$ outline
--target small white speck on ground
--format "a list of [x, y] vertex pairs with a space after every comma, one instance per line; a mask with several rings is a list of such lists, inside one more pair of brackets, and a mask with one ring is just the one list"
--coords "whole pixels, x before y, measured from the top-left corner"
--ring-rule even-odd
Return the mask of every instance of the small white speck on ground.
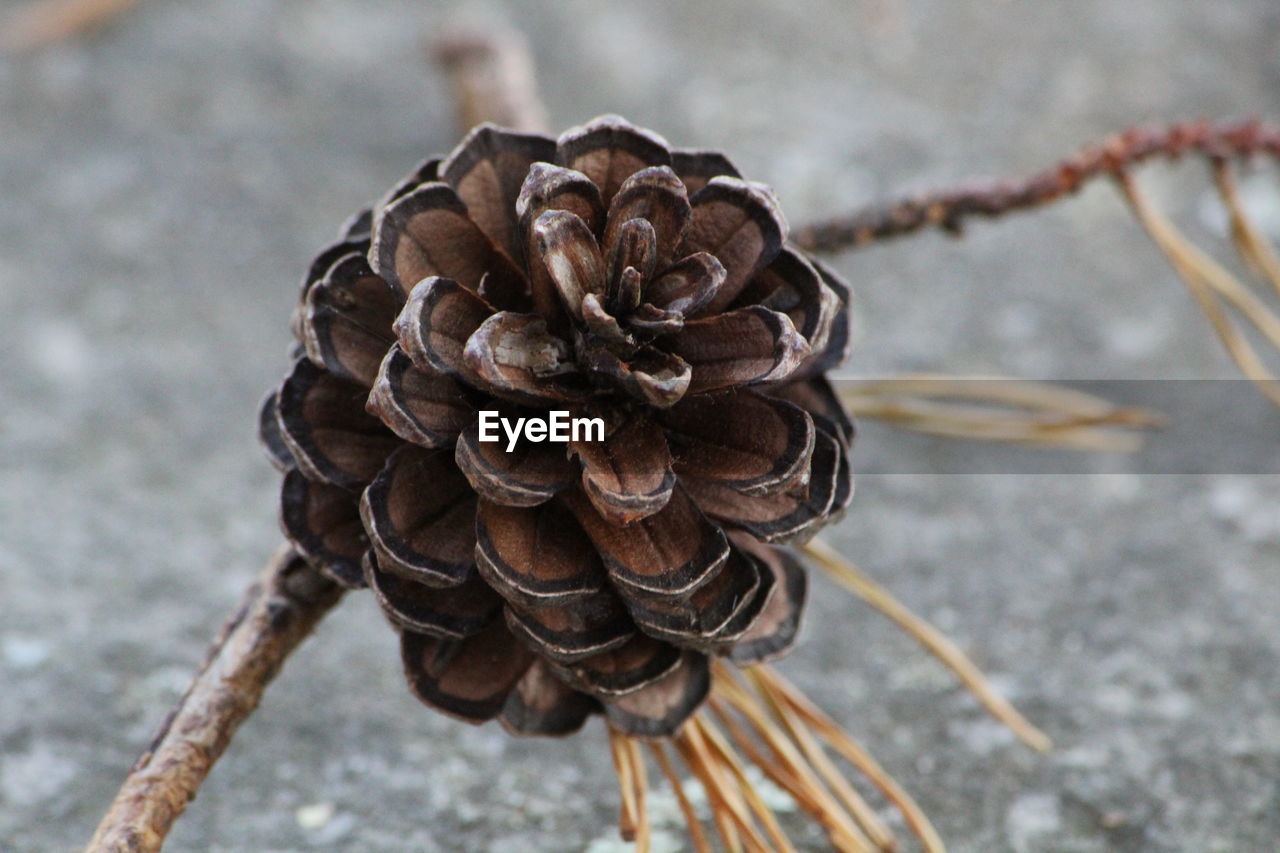
[[[1256, 227], [1266, 235], [1274, 238], [1280, 235], [1280, 195], [1274, 174], [1259, 173], [1252, 175], [1237, 175], [1239, 195], [1245, 212]], [[1228, 229], [1228, 214], [1216, 190], [1207, 190], [1197, 203], [1197, 212], [1201, 225], [1219, 237], [1226, 238]]]
[[7, 665], [16, 670], [29, 670], [40, 666], [50, 657], [51, 651], [48, 643], [38, 638], [19, 634], [6, 634], [0, 641], [0, 650]]
[[1044, 849], [1043, 844], [1061, 831], [1061, 817], [1056, 796], [1043, 793], [1033, 793], [1017, 798], [1007, 810], [1005, 820], [1006, 835], [1012, 849], [1021, 853]]
[[67, 320], [50, 318], [38, 322], [29, 333], [27, 353], [32, 367], [51, 381], [84, 383], [88, 378], [87, 374], [94, 365], [94, 352], [82, 329], [75, 323]]
[[299, 826], [306, 830], [314, 831], [322, 829], [334, 818], [335, 808], [331, 802], [309, 804], [299, 807], [295, 812], [295, 818]]
[[6, 754], [0, 765], [0, 800], [11, 806], [30, 806], [49, 801], [61, 794], [74, 779], [78, 771], [76, 763], [58, 754], [52, 746], [43, 742], [38, 742], [24, 752]]

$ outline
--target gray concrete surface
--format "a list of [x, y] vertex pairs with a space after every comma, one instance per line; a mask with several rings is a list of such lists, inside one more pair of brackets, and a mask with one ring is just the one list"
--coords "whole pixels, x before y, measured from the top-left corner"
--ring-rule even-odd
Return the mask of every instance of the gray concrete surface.
[[[282, 371], [294, 285], [308, 258], [352, 208], [378, 194], [423, 155], [454, 143], [445, 86], [424, 64], [419, 42], [453, 13], [443, 3], [225, 0], [188, 4], [151, 0], [90, 40], [0, 62], [0, 851], [71, 851], [84, 842], [128, 765], [179, 691], [226, 611], [278, 540], [273, 510], [276, 477], [254, 446], [255, 403]], [[1145, 477], [1120, 467], [1106, 476], [868, 476], [833, 539], [908, 603], [949, 631], [1058, 745], [1047, 758], [1030, 753], [988, 719], [942, 669], [876, 614], [819, 579], [803, 645], [783, 668], [856, 733], [921, 800], [955, 851], [1271, 851], [1280, 841], [1280, 477]], [[682, 143], [725, 147], [751, 176], [774, 183], [795, 223], [886, 194], [1037, 166], [1098, 135], [1136, 121], [1280, 113], [1280, 14], [1270, 0], [858, 0], [581, 3], [490, 5], [531, 33], [557, 125], [615, 110]], [[296, 656], [171, 837], [171, 851], [611, 851], [615, 793], [600, 728], [563, 742], [514, 741], [493, 727], [469, 728], [422, 710], [402, 687], [392, 636], [367, 596], [353, 596]], [[961, 244], [932, 236], [838, 259], [858, 293], [859, 336], [850, 372], [939, 369], [1053, 377], [1213, 377], [1234, 375], [1190, 301], [1105, 188], [1058, 210], [976, 230]], [[1200, 171], [1151, 173], [1152, 186], [1188, 223], [1207, 222]], [[911, 453], [911, 442], [868, 426], [862, 454]], [[1280, 185], [1254, 185], [1275, 207]]]

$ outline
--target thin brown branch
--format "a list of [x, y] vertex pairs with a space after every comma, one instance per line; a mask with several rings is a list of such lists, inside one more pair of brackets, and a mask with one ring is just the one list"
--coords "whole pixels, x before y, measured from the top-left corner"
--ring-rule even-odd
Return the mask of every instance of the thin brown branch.
[[32, 50], [97, 29], [136, 4], [139, 0], [34, 0], [4, 17], [0, 25], [0, 49], [16, 52]]
[[340, 588], [314, 571], [289, 549], [283, 549], [268, 563], [259, 579], [248, 589], [241, 604], [217, 636], [205, 661], [188, 688], [130, 772], [84, 853], [153, 853], [160, 850], [166, 835], [226, 748], [238, 726], [251, 714], [284, 661], [342, 596]]
[[464, 131], [485, 121], [523, 132], [546, 132], [548, 125], [546, 110], [538, 94], [533, 60], [526, 41], [518, 32], [498, 27], [486, 29], [455, 29], [431, 43], [433, 56], [447, 71], [451, 79], [459, 125]]
[[1227, 124], [1199, 122], [1131, 129], [1084, 148], [1075, 155], [1050, 168], [1020, 179], [982, 182], [867, 207], [803, 227], [791, 236], [800, 247], [815, 252], [836, 252], [934, 227], [955, 234], [961, 233], [967, 220], [978, 217], [993, 218], [1017, 211], [1037, 208], [1074, 194], [1095, 179], [1117, 175], [1150, 159], [1176, 159], [1192, 153], [1218, 159], [1238, 159], [1261, 155], [1280, 158], [1280, 127], [1251, 120]]

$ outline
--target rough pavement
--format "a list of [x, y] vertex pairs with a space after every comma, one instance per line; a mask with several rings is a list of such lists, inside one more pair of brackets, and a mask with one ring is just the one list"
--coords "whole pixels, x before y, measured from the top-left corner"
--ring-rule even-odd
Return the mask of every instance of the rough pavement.
[[[221, 619], [278, 541], [273, 512], [277, 479], [254, 445], [254, 407], [284, 369], [289, 308], [304, 264], [351, 210], [377, 195], [422, 157], [455, 142], [444, 82], [424, 65], [421, 41], [454, 14], [445, 3], [233, 0], [185, 4], [154, 0], [122, 16], [94, 39], [0, 62], [0, 630], [0, 851], [69, 851], [84, 843], [126, 769], [183, 685]], [[1263, 851], [1280, 837], [1280, 476], [1138, 476], [1121, 465], [1105, 476], [868, 476], [832, 539], [906, 602], [947, 630], [1058, 744], [1047, 758], [1016, 745], [934, 661], [867, 608], [818, 579], [803, 644], [782, 667], [863, 741], [921, 801], [955, 851]], [[1038, 168], [1088, 140], [1135, 122], [1280, 113], [1280, 13], [1270, 1], [843, 0], [489, 4], [532, 36], [552, 117], [562, 127], [608, 110], [660, 131], [675, 143], [728, 149], [747, 175], [774, 184], [793, 223], [903, 191]], [[421, 709], [401, 684], [393, 636], [367, 596], [354, 595], [297, 654], [172, 835], [170, 851], [612, 851], [616, 793], [600, 727], [563, 742], [512, 741], [495, 727], [470, 728]], [[1054, 378], [1234, 376], [1198, 311], [1106, 187], [1053, 211], [977, 228], [961, 243], [930, 235], [836, 260], [857, 291], [859, 334], [849, 372], [871, 374], [927, 369]], [[1202, 169], [1148, 171], [1149, 186], [1185, 222], [1213, 233]], [[859, 452], [889, 460], [919, 445], [872, 425]], [[1261, 219], [1280, 233], [1280, 183], [1254, 179]]]

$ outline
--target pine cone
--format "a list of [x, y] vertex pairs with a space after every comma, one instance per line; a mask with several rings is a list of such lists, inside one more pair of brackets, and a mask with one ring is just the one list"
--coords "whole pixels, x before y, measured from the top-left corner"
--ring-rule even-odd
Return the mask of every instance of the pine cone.
[[[310, 267], [292, 327], [300, 345], [293, 371], [263, 407], [260, 433], [284, 476], [280, 518], [288, 538], [315, 566], [347, 587], [369, 586], [401, 636], [404, 667], [413, 692], [428, 705], [476, 723], [496, 717], [515, 733], [565, 734], [599, 709], [623, 733], [669, 735], [699, 706], [709, 690], [708, 654], [745, 664], [779, 655], [795, 638], [805, 593], [805, 573], [789, 553], [770, 544], [808, 535], [843, 509], [853, 492], [848, 460], [852, 425], [822, 374], [842, 360], [848, 337], [847, 288], [830, 272], [786, 245], [787, 227], [769, 188], [745, 181], [720, 153], [671, 151], [661, 137], [605, 116], [553, 139], [483, 126], [472, 131], [447, 159], [428, 161], [370, 210], [357, 215]], [[546, 418], [553, 409], [602, 423], [604, 440], [539, 441], [482, 441], [482, 410], [509, 419]]]

